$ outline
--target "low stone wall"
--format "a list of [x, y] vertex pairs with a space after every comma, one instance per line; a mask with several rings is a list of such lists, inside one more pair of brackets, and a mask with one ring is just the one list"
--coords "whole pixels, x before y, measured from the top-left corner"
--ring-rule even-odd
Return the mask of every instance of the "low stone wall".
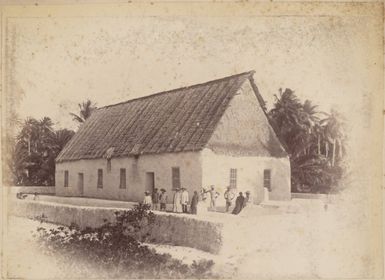
[[[192, 216], [163, 213], [156, 213], [155, 223], [143, 229], [144, 234], [149, 233], [148, 237], [146, 238], [146, 242], [184, 246], [199, 249], [208, 252], [218, 254], [222, 246], [222, 224], [198, 219]], [[123, 210], [122, 209], [95, 207], [88, 207], [68, 205], [63, 205], [54, 203], [38, 201], [18, 200], [13, 200], [9, 205], [9, 214], [22, 217], [35, 218], [44, 215], [46, 221], [57, 224], [68, 226], [75, 223], [82, 228], [89, 227], [97, 227], [103, 224], [105, 219], [112, 222], [115, 221], [115, 217], [114, 212]]]
[[324, 194], [306, 193], [291, 193], [292, 200], [293, 199], [319, 199], [323, 201], [327, 201], [332, 200], [338, 195], [332, 194]]
[[4, 186], [10, 193], [15, 194], [20, 192], [28, 194], [34, 194], [35, 192], [39, 194], [55, 194], [55, 186]]

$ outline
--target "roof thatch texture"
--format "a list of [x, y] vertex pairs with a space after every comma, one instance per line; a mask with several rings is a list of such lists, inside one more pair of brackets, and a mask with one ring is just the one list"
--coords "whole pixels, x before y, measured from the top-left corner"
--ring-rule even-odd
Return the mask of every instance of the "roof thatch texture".
[[155, 94], [100, 108], [95, 111], [86, 121], [57, 157], [57, 162], [84, 159], [104, 158], [108, 150], [108, 157], [116, 157], [154, 153], [165, 153], [201, 150], [205, 146], [212, 134], [219, 120], [223, 114], [232, 98], [246, 80], [251, 78], [254, 72], [252, 71], [200, 84]]

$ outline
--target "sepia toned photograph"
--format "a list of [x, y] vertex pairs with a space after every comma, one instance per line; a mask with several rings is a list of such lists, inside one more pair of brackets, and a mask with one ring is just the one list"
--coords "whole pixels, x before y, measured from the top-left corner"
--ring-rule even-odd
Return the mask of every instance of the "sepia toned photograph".
[[2, 279], [284, 279], [371, 279], [383, 277], [383, 115], [384, 109], [383, 2], [163, 2], [21, 1], [9, 2], [1, 6], [1, 134], [2, 219], [1, 264]]

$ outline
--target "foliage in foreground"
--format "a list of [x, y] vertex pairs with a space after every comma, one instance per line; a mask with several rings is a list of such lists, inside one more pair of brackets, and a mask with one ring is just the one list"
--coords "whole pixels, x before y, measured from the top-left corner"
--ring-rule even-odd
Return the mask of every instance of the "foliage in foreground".
[[192, 265], [187, 265], [167, 254], [159, 254], [136, 240], [140, 237], [140, 231], [143, 226], [153, 222], [155, 217], [148, 207], [140, 204], [131, 210], [116, 212], [116, 223], [112, 224], [106, 221], [100, 228], [88, 228], [81, 230], [77, 226], [63, 227], [48, 230], [42, 227], [38, 227], [38, 240], [42, 251], [49, 255], [54, 256], [66, 272], [68, 277], [74, 276], [79, 277], [117, 278], [213, 278], [214, 276], [211, 272], [213, 261], [202, 260], [198, 262], [194, 261]]

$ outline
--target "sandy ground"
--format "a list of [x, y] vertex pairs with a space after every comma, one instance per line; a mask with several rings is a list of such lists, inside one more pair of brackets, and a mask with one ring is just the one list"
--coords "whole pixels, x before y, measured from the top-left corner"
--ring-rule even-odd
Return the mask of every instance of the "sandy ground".
[[[37, 227], [41, 226], [40, 222], [35, 221], [24, 218], [14, 217], [10, 216], [7, 223], [8, 225], [5, 238], [4, 247], [6, 266], [8, 274], [7, 278], [40, 278], [38, 279], [48, 278], [65, 277], [65, 272], [61, 271], [60, 264], [56, 263], [55, 258], [47, 256], [40, 252], [35, 240], [33, 236], [33, 232], [36, 232]], [[45, 224], [44, 227], [50, 227], [50, 224]]]
[[[256, 207], [237, 216], [220, 213], [208, 213], [207, 219], [224, 222], [224, 247], [218, 256], [190, 248], [165, 245], [148, 245], [161, 253], [169, 253], [173, 256], [189, 264], [194, 260], [211, 259], [215, 262], [214, 271], [223, 277], [242, 278], [270, 278], [275, 277], [296, 278], [357, 278], [370, 277], [369, 273], [371, 262], [367, 240], [371, 239], [367, 226], [363, 222], [365, 218], [365, 212], [360, 216], [354, 215], [354, 209], [348, 208], [342, 204], [331, 204], [325, 209], [324, 202], [316, 200], [307, 201], [296, 200], [278, 207]], [[9, 217], [6, 241], [6, 257], [9, 277], [25, 278], [42, 278], [65, 277], [65, 272], [60, 270], [60, 264], [55, 263], [55, 258], [45, 256], [37, 249], [31, 232], [40, 226], [39, 222], [23, 218]]]

